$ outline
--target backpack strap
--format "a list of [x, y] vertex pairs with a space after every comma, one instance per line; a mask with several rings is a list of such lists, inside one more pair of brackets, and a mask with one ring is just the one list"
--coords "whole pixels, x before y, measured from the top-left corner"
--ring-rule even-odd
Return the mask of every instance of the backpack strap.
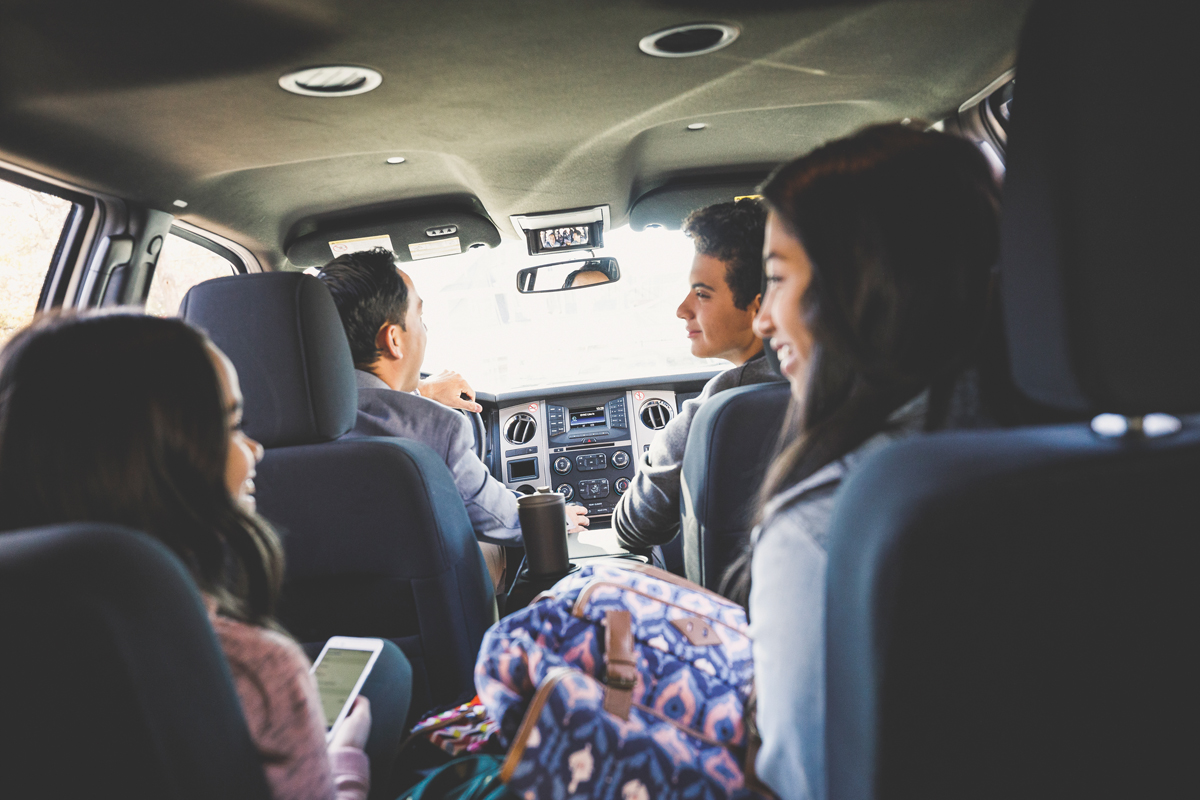
[[607, 610], [605, 616], [605, 685], [604, 710], [624, 720], [628, 720], [632, 703], [632, 696], [638, 676], [632, 629], [631, 613], [626, 610]]

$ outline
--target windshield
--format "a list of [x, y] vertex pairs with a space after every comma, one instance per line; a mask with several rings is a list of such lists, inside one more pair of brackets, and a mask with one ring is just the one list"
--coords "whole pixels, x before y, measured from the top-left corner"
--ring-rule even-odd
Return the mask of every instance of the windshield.
[[[618, 259], [620, 281], [571, 291], [524, 295], [517, 292], [516, 272], [525, 267], [565, 260], [566, 255], [530, 257], [524, 241], [506, 241], [496, 248], [403, 264], [424, 301], [424, 319], [430, 333], [423, 371], [435, 373], [446, 368], [460, 372], [478, 391], [497, 393], [533, 387], [674, 375], [729, 367], [727, 361], [692, 357], [683, 322], [674, 313], [689, 289], [687, 280], [694, 251], [690, 240], [682, 232], [659, 229], [635, 232], [626, 226], [605, 232], [605, 246], [595, 254]], [[574, 254], [577, 259], [587, 257], [587, 251]]]

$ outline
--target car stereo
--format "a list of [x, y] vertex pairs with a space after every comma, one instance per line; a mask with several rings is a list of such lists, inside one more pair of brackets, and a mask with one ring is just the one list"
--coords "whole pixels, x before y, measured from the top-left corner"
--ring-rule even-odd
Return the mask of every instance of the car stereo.
[[567, 406], [546, 402], [549, 445], [551, 449], [604, 442], [628, 440], [630, 436], [625, 394], [616, 395], [597, 395], [572, 398]]

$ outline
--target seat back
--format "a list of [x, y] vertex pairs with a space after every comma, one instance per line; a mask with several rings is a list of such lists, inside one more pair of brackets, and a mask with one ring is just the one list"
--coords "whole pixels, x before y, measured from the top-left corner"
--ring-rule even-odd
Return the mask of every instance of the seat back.
[[0, 783], [10, 797], [237, 798], [265, 800], [269, 795], [258, 754], [249, 735], [228, 667], [191, 578], [173, 554], [150, 537], [113, 526], [94, 524], [72, 524], [0, 534], [0, 633], [5, 657], [0, 658], [0, 708]]
[[332, 635], [375, 636], [394, 640], [413, 665], [413, 708], [418, 710], [450, 702], [471, 689], [474, 661], [483, 633], [495, 618], [494, 594], [470, 521], [446, 464], [431, 450], [418, 442], [384, 438], [339, 439], [353, 428], [357, 410], [357, 390], [349, 347], [334, 302], [321, 281], [300, 273], [272, 273], [215, 279], [195, 286], [182, 301], [181, 316], [204, 329], [237, 366], [245, 400], [245, 430], [267, 448], [256, 478], [259, 512], [281, 529], [287, 560], [287, 571], [279, 619], [301, 642], [320, 642]]
[[1062, 1], [1034, 6], [1022, 37], [1008, 148], [1001, 278], [1013, 378], [1027, 397], [1093, 422], [1007, 431], [951, 432], [901, 442], [869, 459], [841, 490], [830, 529], [826, 625], [828, 794], [831, 799], [884, 797], [1147, 796], [1186, 793], [1196, 783], [1186, 731], [1196, 715], [1194, 636], [1200, 617], [1195, 591], [1200, 505], [1200, 410], [1200, 271], [1196, 267], [1189, 222], [1198, 211], [1193, 188], [1198, 158], [1183, 125], [1145, 126], [1140, 121], [1159, 113], [1195, 81], [1184, 34], [1158, 2], [1132, 9]]
[[370, 636], [392, 639], [405, 653], [413, 667], [413, 711], [451, 702], [473, 686], [473, 667], [483, 635], [495, 619], [495, 601], [480, 550], [461, 499], [444, 463], [426, 444], [381, 436], [269, 450], [258, 468], [258, 497], [261, 513], [286, 532], [287, 577], [279, 615], [282, 622], [301, 642], [322, 642], [332, 635]]
[[681, 509], [683, 554], [686, 578], [713, 590], [719, 588], [726, 569], [745, 547], [751, 526], [754, 503], [779, 435], [791, 397], [789, 383], [781, 382], [733, 388], [716, 394], [697, 411], [690, 428], [681, 471]]
[[843, 487], [831, 529], [827, 598], [827, 764], [829, 798], [1077, 796], [1155, 796], [1154, 790], [1192, 783], [1186, 731], [1194, 718], [1194, 633], [1200, 620], [1195, 588], [1200, 508], [1200, 426], [1196, 420], [1168, 439], [1133, 442], [1102, 440], [1083, 424], [1021, 430], [938, 434], [900, 442], [867, 463]]

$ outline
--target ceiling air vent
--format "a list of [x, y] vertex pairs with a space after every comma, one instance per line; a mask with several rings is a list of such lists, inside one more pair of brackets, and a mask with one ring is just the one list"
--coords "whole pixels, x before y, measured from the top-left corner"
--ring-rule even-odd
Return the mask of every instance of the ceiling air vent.
[[531, 441], [536, 432], [536, 422], [531, 415], [521, 412], [510, 418], [505, 428], [504, 434], [506, 439], [512, 444], [523, 445]]
[[741, 33], [736, 26], [718, 23], [697, 23], [677, 26], [656, 32], [643, 38], [639, 43], [639, 49], [648, 55], [665, 58], [679, 58], [703, 55], [724, 48], [735, 41]]
[[644, 403], [640, 409], [639, 416], [642, 423], [646, 427], [656, 431], [663, 429], [671, 419], [674, 412], [668, 403], [660, 399], [652, 398]]
[[282, 76], [279, 80], [279, 85], [287, 91], [305, 96], [324, 97], [342, 97], [360, 94], [371, 91], [382, 83], [381, 73], [369, 68], [343, 65], [330, 65], [305, 69]]

